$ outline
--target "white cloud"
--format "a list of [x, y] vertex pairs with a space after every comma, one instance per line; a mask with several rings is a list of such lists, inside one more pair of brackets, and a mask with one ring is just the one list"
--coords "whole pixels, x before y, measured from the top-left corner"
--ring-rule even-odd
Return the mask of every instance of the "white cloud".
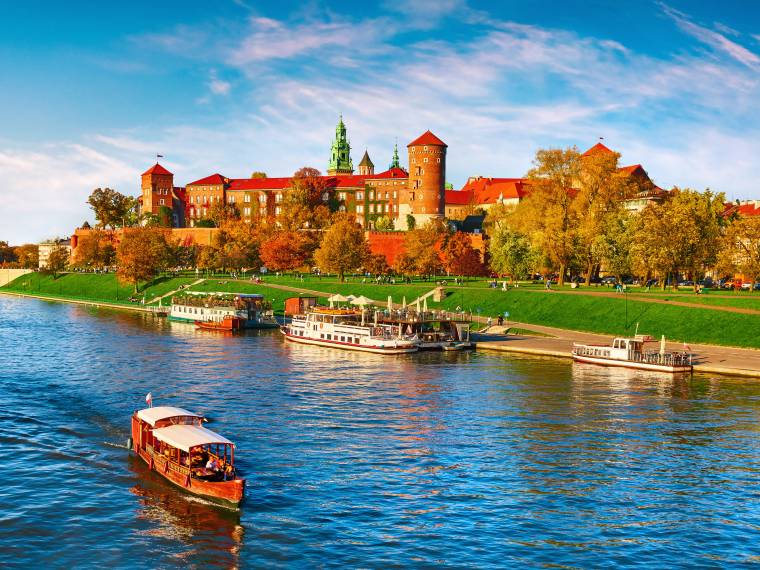
[[218, 78], [216, 70], [212, 70], [210, 74], [210, 78], [208, 82], [208, 87], [212, 94], [217, 95], [225, 96], [229, 95], [232, 86], [230, 82]]

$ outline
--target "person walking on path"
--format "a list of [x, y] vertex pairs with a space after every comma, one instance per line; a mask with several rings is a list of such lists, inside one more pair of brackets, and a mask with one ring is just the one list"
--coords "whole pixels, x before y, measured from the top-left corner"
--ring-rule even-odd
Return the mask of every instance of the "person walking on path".
[[492, 325], [492, 317], [489, 316], [487, 320], [487, 328], [486, 330], [490, 329]]

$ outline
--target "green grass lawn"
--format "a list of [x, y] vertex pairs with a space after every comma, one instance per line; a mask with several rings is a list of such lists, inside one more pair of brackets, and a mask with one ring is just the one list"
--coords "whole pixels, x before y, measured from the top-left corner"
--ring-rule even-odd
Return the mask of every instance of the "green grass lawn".
[[[44, 296], [59, 296], [78, 300], [97, 301], [134, 305], [128, 299], [134, 295], [134, 286], [119, 283], [114, 274], [70, 273], [62, 274], [55, 278], [51, 275], [45, 275], [38, 273], [31, 273], [20, 277], [2, 288], [7, 290]], [[158, 277], [153, 283], [141, 289], [138, 296], [142, 298], [143, 292], [147, 300], [175, 289], [194, 280], [186, 277]]]

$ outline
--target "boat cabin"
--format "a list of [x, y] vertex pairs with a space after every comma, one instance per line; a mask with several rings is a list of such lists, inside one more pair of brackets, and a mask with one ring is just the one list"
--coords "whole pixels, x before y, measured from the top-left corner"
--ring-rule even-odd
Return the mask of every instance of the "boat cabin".
[[135, 449], [155, 465], [160, 464], [165, 473], [172, 471], [181, 476], [208, 481], [228, 481], [235, 478], [234, 455], [235, 444], [223, 436], [203, 427], [203, 417], [183, 409], [168, 406], [139, 410], [134, 417], [132, 428], [132, 435]]

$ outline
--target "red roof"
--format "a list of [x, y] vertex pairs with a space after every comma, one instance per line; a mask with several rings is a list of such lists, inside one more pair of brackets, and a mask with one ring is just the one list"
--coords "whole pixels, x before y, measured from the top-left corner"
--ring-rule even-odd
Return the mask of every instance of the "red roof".
[[445, 190], [445, 205], [468, 205], [472, 203], [473, 199], [473, 191], [457, 190]]
[[218, 173], [216, 173], [206, 177], [187, 184], [188, 185], [222, 185], [230, 181], [227, 178]]
[[[526, 179], [518, 178], [498, 178], [477, 177], [469, 179], [460, 191], [453, 191], [445, 193], [447, 204], [450, 196], [455, 201], [451, 204], [464, 204], [473, 203], [477, 205], [494, 204], [500, 200], [521, 199], [528, 193], [528, 183]], [[463, 194], [469, 195], [468, 201], [464, 203], [465, 198]]]
[[429, 130], [428, 130], [416, 139], [407, 145], [407, 147], [416, 146], [427, 145], [442, 146], [447, 147], [446, 143], [445, 143], [439, 138], [435, 135]]
[[[374, 175], [346, 175], [324, 176], [320, 177], [324, 182], [328, 188], [363, 188], [368, 180], [374, 180], [392, 178], [407, 178], [408, 174], [402, 168], [396, 168]], [[230, 182], [229, 190], [281, 190], [291, 187], [292, 177], [285, 178], [232, 179]]]
[[760, 201], [755, 200], [753, 201], [747, 201], [739, 204], [729, 203], [725, 204], [724, 215], [736, 214], [743, 217], [747, 217], [760, 216]]
[[158, 163], [155, 164], [155, 165], [142, 174], [144, 175], [151, 174], [168, 175], [172, 175], [172, 173]]
[[601, 143], [597, 143], [582, 154], [583, 157], [588, 156], [600, 152], [612, 153], [613, 151]]

